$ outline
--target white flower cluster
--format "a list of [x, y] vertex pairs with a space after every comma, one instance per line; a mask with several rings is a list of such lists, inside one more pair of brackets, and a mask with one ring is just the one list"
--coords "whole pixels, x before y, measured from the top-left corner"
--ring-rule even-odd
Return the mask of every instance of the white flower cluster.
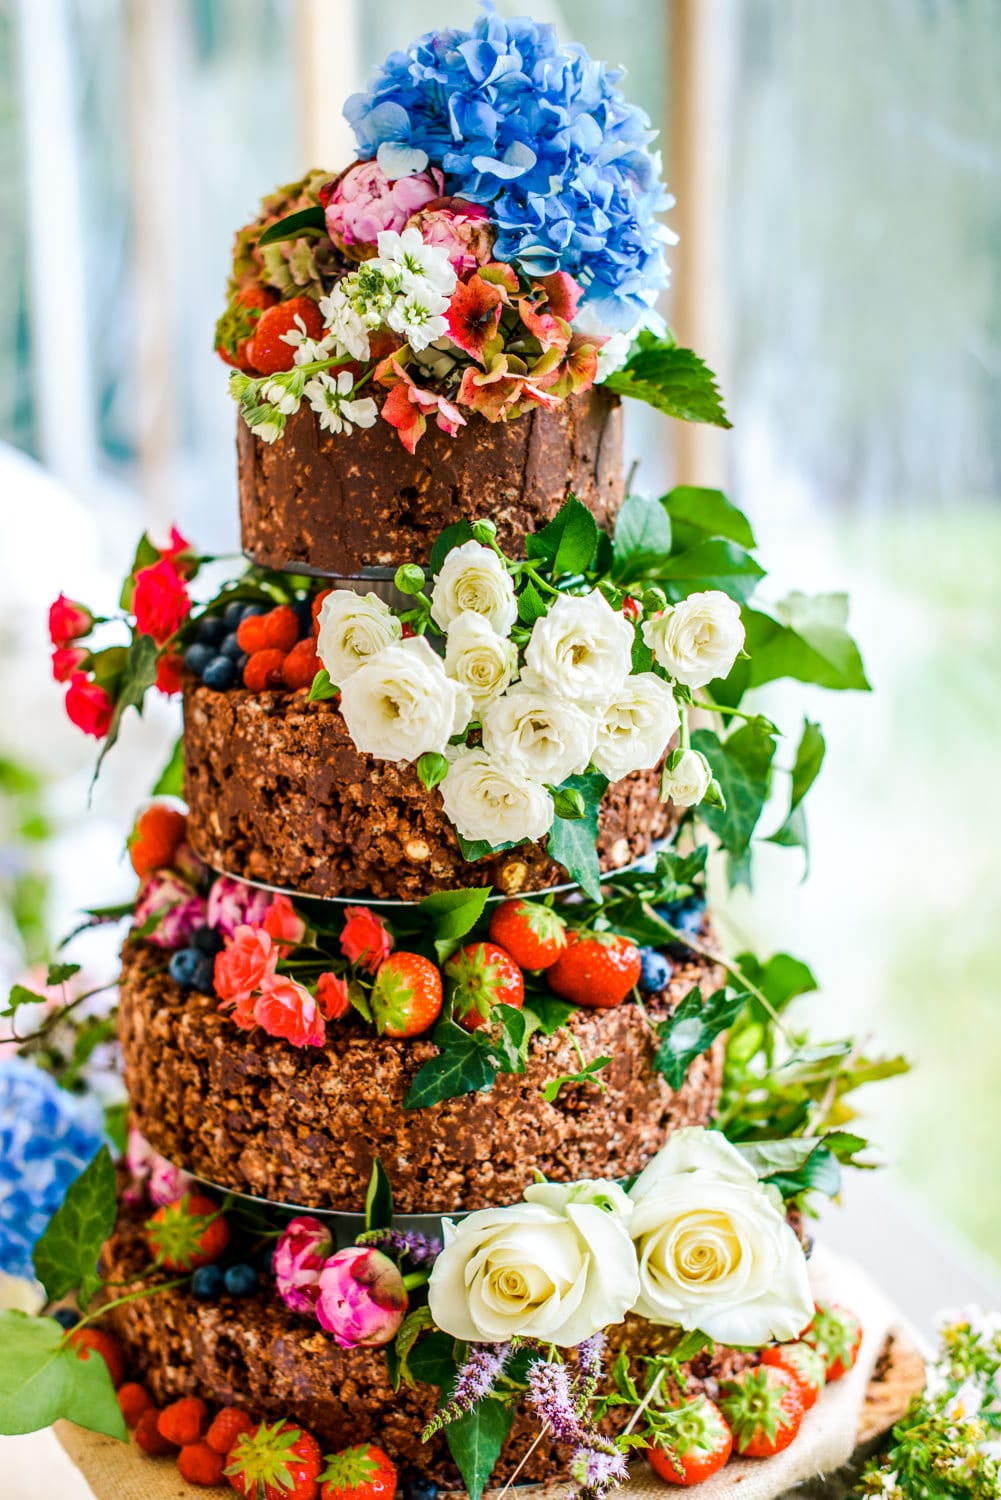
[[415, 351], [421, 351], [448, 332], [445, 314], [456, 285], [456, 274], [443, 247], [426, 245], [418, 229], [414, 227], [401, 231], [381, 231], [378, 236], [378, 254], [338, 281], [330, 295], [320, 301], [320, 311], [338, 350], [359, 361], [370, 358], [369, 335], [378, 328], [385, 325], [402, 336]]
[[520, 1205], [474, 1212], [457, 1224], [444, 1220], [445, 1244], [430, 1276], [429, 1304], [436, 1326], [457, 1338], [475, 1342], [504, 1342], [521, 1335], [569, 1348], [634, 1312], [656, 1324], [702, 1332], [722, 1344], [753, 1347], [796, 1338], [814, 1313], [803, 1249], [788, 1223], [778, 1190], [763, 1185], [744, 1157], [719, 1132], [694, 1127], [676, 1132], [627, 1193], [612, 1181], [588, 1181], [570, 1185], [539, 1183], [528, 1188]]

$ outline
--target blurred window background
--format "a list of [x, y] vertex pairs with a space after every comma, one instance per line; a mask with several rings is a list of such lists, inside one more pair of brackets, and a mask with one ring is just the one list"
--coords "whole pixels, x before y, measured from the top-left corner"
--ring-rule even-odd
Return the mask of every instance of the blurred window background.
[[[719, 371], [735, 429], [728, 434], [692, 432], [646, 412], [630, 411], [626, 445], [641, 487], [657, 493], [674, 480], [725, 485], [754, 521], [774, 598], [791, 588], [848, 589], [875, 696], [773, 692], [768, 705], [793, 734], [804, 707], [828, 732], [829, 760], [812, 800], [812, 878], [802, 885], [798, 856], [762, 848], [754, 898], [738, 893], [722, 919], [729, 938], [807, 957], [824, 986], [811, 1012], [826, 1037], [859, 1031], [921, 1063], [913, 1075], [873, 1092], [874, 1131], [899, 1169], [863, 1184], [838, 1233], [853, 1244], [870, 1224], [875, 1260], [889, 1193], [921, 1226], [955, 1282], [961, 1265], [975, 1286], [1001, 1276], [1001, 1197], [995, 1189], [994, 1141], [1001, 1135], [1001, 887], [995, 875], [999, 820], [997, 650], [1001, 613], [1001, 9], [994, 0], [613, 0], [535, 0], [532, 14], [629, 70], [628, 89], [662, 130], [667, 180], [678, 197], [673, 290], [666, 309], [680, 335]], [[470, 24], [473, 0], [0, 0], [0, 158], [6, 197], [0, 227], [0, 629], [2, 672], [0, 879], [11, 900], [0, 955], [8, 979], [71, 923], [72, 911], [129, 893], [122, 840], [176, 733], [176, 711], [163, 703], [129, 725], [83, 818], [93, 747], [67, 725], [48, 671], [44, 608], [60, 589], [108, 604], [142, 526], [164, 537], [173, 520], [206, 551], [236, 550], [235, 414], [212, 343], [233, 234], [266, 191], [314, 166], [342, 167], [352, 148], [339, 106], [379, 59], [430, 26]], [[915, 1309], [944, 1300], [945, 1284], [915, 1290]]]

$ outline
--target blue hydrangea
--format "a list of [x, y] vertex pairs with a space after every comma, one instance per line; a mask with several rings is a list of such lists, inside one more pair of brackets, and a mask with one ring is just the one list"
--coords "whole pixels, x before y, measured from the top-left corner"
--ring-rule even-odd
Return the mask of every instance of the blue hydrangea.
[[447, 192], [488, 206], [498, 232], [495, 254], [534, 274], [567, 271], [584, 285], [591, 314], [612, 329], [628, 330], [644, 317], [656, 292], [668, 279], [663, 245], [671, 236], [653, 216], [673, 203], [661, 180], [659, 156], [648, 149], [653, 136], [646, 113], [628, 103], [617, 85], [623, 72], [591, 59], [580, 46], [562, 47], [553, 28], [525, 18], [505, 20], [487, 6], [470, 31], [448, 30], [424, 34], [405, 52], [393, 52], [378, 71], [369, 92], [351, 96], [344, 107], [364, 159], [376, 156], [390, 177], [432, 165], [444, 171]]
[[0, 1270], [19, 1276], [32, 1276], [31, 1250], [55, 1211], [60, 1206], [71, 1183], [93, 1159], [103, 1142], [102, 1113], [96, 1098], [67, 1094], [47, 1073], [18, 1057], [0, 1062]]

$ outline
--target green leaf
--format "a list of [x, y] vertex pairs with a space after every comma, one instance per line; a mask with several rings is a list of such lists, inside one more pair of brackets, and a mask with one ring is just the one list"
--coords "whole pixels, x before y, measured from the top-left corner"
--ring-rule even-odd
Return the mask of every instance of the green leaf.
[[17, 1435], [44, 1429], [60, 1419], [67, 1419], [87, 1429], [126, 1441], [127, 1431], [105, 1361], [93, 1353], [83, 1360], [65, 1340], [64, 1330], [54, 1319], [30, 1316], [20, 1311], [0, 1309], [0, 1434]]
[[654, 1060], [654, 1066], [674, 1091], [680, 1090], [693, 1060], [706, 1052], [718, 1036], [732, 1024], [750, 998], [749, 991], [731, 992], [722, 988], [704, 1001], [700, 989], [696, 986], [684, 997], [668, 1020], [658, 1024], [656, 1028], [659, 1044]]
[[399, 1376], [409, 1387], [415, 1384], [416, 1378], [409, 1366], [408, 1359], [422, 1332], [433, 1326], [433, 1318], [428, 1306], [423, 1305], [411, 1310], [406, 1316], [397, 1333], [394, 1345], [395, 1353], [399, 1362]]
[[472, 841], [465, 839], [456, 829], [456, 836], [463, 856], [467, 862], [474, 862], [492, 853], [498, 852], [515, 847], [515, 842], [511, 841], [496, 845], [492, 844], [485, 840]]
[[480, 1500], [511, 1428], [514, 1414], [513, 1408], [489, 1396], [480, 1402], [471, 1410], [446, 1426], [445, 1431], [449, 1449], [462, 1477], [470, 1500]]
[[419, 1341], [408, 1356], [407, 1362], [410, 1372], [418, 1383], [439, 1387], [443, 1394], [450, 1390], [456, 1373], [455, 1342], [451, 1336], [438, 1330]]
[[160, 774], [151, 792], [152, 797], [167, 796], [183, 799], [184, 793], [183, 739], [179, 737], [174, 746], [169, 759]]
[[679, 485], [664, 496], [660, 502], [670, 518], [673, 527], [675, 544], [681, 551], [690, 547], [697, 541], [710, 537], [729, 539], [746, 549], [753, 549], [756, 543], [752, 528], [746, 517], [720, 490]]
[[524, 1009], [530, 1010], [538, 1023], [535, 1029], [545, 1036], [550, 1036], [563, 1027], [577, 1008], [573, 1003], [559, 1000], [548, 996], [532, 994], [527, 1001]]
[[857, 646], [847, 630], [848, 602], [845, 594], [806, 595], [797, 592], [789, 595], [775, 609], [773, 616], [760, 611], [745, 611], [746, 648], [750, 656], [749, 683], [754, 687], [783, 677], [834, 689], [867, 691], [870, 687]]
[[328, 672], [325, 668], [321, 668], [316, 674], [310, 687], [307, 702], [325, 701], [335, 698], [338, 694], [338, 689], [332, 682]]
[[117, 1190], [115, 1170], [109, 1149], [104, 1145], [84, 1172], [72, 1183], [65, 1198], [34, 1247], [33, 1258], [35, 1273], [44, 1286], [50, 1300], [57, 1300], [78, 1287], [81, 1306], [87, 1305], [102, 1283], [96, 1266], [102, 1249], [113, 1231], [117, 1215]]
[[436, 576], [440, 571], [446, 557], [450, 551], [473, 538], [472, 526], [468, 520], [462, 520], [447, 527], [440, 533], [433, 546], [428, 565], [431, 575]]
[[747, 551], [728, 540], [714, 538], [697, 542], [685, 551], [671, 556], [658, 574], [658, 580], [675, 603], [697, 591], [720, 590], [743, 604], [751, 595], [765, 571]]
[[692, 1360], [704, 1349], [713, 1347], [713, 1340], [698, 1330], [692, 1330], [683, 1334], [672, 1348], [670, 1354], [672, 1362], [678, 1365], [688, 1363]]
[[492, 887], [486, 886], [438, 892], [422, 899], [419, 905], [421, 910], [431, 921], [435, 937], [441, 939], [462, 938], [473, 928], [484, 912]]
[[570, 496], [553, 519], [539, 532], [527, 536], [525, 546], [528, 558], [544, 562], [553, 578], [561, 575], [586, 572], [593, 560], [598, 542], [598, 528], [592, 513], [574, 497]]
[[391, 1228], [393, 1219], [393, 1199], [391, 1185], [378, 1157], [373, 1162], [365, 1203], [365, 1226], [367, 1231]]
[[594, 1083], [603, 1094], [605, 1089], [604, 1081], [597, 1076], [612, 1060], [610, 1056], [604, 1055], [596, 1058], [587, 1063], [577, 1072], [561, 1075], [545, 1083], [540, 1091], [547, 1103], [555, 1102], [562, 1088], [566, 1086]]
[[447, 773], [449, 766], [448, 761], [444, 755], [438, 752], [425, 752], [418, 759], [416, 767], [419, 778], [426, 789], [430, 791], [442, 781]]
[[80, 972], [81, 965], [74, 963], [55, 963], [48, 966], [46, 978], [46, 986], [52, 986], [63, 984]]
[[120, 607], [128, 613], [131, 609], [136, 573], [145, 568], [156, 564], [160, 558], [160, 551], [153, 543], [148, 534], [144, 532], [139, 540], [128, 575], [123, 583], [119, 601]]
[[601, 802], [608, 785], [608, 779], [597, 773], [589, 773], [569, 778], [562, 785], [561, 790], [573, 789], [580, 792], [584, 799], [585, 808], [583, 816], [572, 820], [556, 817], [548, 838], [548, 852], [567, 872], [571, 879], [577, 881], [590, 899], [601, 900], [601, 875], [597, 851], [598, 821]]
[[527, 626], [531, 626], [538, 619], [544, 617], [547, 612], [546, 605], [534, 583], [530, 579], [521, 590], [517, 597], [519, 619]]
[[94, 781], [97, 777], [105, 757], [117, 740], [123, 715], [129, 706], [134, 707], [141, 715], [145, 693], [155, 684], [159, 651], [156, 643], [150, 635], [140, 634], [134, 637], [128, 649], [126, 663], [107, 736], [104, 741], [94, 772]]
[[671, 341], [646, 334], [641, 335], [625, 365], [604, 379], [604, 387], [618, 394], [642, 400], [677, 419], [710, 424], [725, 428], [730, 427], [716, 383], [716, 376], [692, 350], [680, 348]]
[[801, 804], [820, 771], [824, 759], [826, 744], [821, 730], [818, 724], [806, 718], [792, 773], [789, 811], [783, 823], [778, 830], [769, 837], [769, 841], [784, 846], [801, 846], [808, 854], [808, 842], [805, 816]]
[[267, 228], [258, 238], [257, 245], [261, 247], [301, 237], [305, 234], [319, 231], [326, 232], [326, 226], [324, 210], [320, 205], [314, 205], [297, 211], [279, 220]]
[[738, 883], [734, 875], [745, 876], [751, 840], [769, 792], [772, 760], [775, 752], [775, 736], [761, 720], [752, 720], [721, 742], [713, 731], [699, 730], [692, 737], [693, 747], [705, 755], [725, 797], [726, 809], [707, 807], [700, 810], [701, 816], [731, 857], [730, 884]]
[[[814, 992], [819, 988], [816, 978], [806, 964], [786, 953], [775, 954], [762, 964], [751, 952], [740, 953], [736, 961], [737, 966], [746, 979], [764, 994], [773, 1008], [781, 1012], [796, 998], [804, 994]], [[760, 1008], [760, 1002], [754, 1000], [754, 1007]]]
[[671, 550], [672, 540], [671, 521], [663, 505], [655, 500], [640, 496], [629, 496], [625, 501], [616, 519], [613, 543], [613, 563], [612, 576], [619, 584], [641, 577], [649, 570], [659, 571]]
[[467, 1033], [453, 1021], [438, 1022], [431, 1037], [440, 1051], [419, 1069], [404, 1099], [404, 1108], [409, 1110], [429, 1107], [446, 1099], [474, 1092], [486, 1092], [492, 1088], [499, 1066], [494, 1039], [480, 1032]]

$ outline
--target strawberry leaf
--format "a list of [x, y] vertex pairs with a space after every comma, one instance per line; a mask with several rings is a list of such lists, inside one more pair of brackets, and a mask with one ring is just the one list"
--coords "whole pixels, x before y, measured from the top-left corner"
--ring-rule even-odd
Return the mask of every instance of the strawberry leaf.
[[693, 350], [678, 347], [670, 336], [662, 338], [647, 332], [640, 335], [625, 365], [605, 378], [603, 387], [618, 394], [642, 400], [677, 419], [710, 424], [725, 428], [730, 427], [716, 383], [716, 376]]

